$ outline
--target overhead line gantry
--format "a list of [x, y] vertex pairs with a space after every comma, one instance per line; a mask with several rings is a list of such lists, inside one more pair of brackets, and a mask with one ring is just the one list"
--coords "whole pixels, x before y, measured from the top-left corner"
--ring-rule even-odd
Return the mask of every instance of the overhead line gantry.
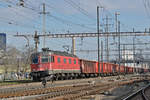
[[[37, 30], [34, 35], [32, 34], [33, 35], [29, 34], [18, 34], [18, 33], [15, 35], [13, 36], [18, 37], [34, 38], [36, 49], [37, 50], [39, 42], [39, 38], [41, 37], [56, 38], [72, 38], [72, 53], [75, 54], [75, 38], [79, 38], [90, 37], [98, 37], [98, 33], [75, 33], [59, 34], [51, 34], [51, 33], [43, 35], [44, 34], [39, 34], [38, 35]], [[123, 36], [150, 36], [150, 31], [138, 31], [136, 32], [120, 32], [120, 36], [122, 37]], [[115, 32], [101, 32], [100, 34], [99, 32], [99, 37], [105, 37], [109, 36], [110, 37], [117, 36], [119, 35]]]

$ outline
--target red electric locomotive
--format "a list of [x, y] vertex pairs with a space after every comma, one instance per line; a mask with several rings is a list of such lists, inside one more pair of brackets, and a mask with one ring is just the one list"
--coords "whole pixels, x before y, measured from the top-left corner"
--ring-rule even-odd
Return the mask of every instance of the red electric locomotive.
[[79, 60], [77, 56], [71, 54], [65, 53], [67, 52], [54, 51], [46, 49], [43, 49], [43, 51], [38, 53], [33, 53], [31, 56], [31, 62], [32, 60], [31, 67], [31, 74], [30, 74], [34, 81], [35, 80], [40, 80], [40, 78], [45, 77], [52, 76], [56, 78], [56, 79], [63, 78], [61, 79], [65, 78], [69, 78], [78, 77], [78, 76], [80, 73], [80, 69]]

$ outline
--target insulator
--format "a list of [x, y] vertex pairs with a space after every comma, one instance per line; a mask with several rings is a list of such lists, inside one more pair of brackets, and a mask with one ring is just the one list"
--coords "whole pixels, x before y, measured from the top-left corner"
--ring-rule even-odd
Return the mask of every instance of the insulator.
[[20, 4], [19, 5], [23, 7], [24, 7], [24, 0], [20, 0]]

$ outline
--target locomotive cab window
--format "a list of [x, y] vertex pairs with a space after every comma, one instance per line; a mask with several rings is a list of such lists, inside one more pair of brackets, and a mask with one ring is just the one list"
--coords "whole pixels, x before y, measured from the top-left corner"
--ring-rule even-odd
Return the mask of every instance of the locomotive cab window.
[[32, 62], [33, 64], [37, 64], [38, 62], [38, 58], [39, 57], [36, 56], [32, 57]]
[[42, 64], [43, 63], [47, 63], [48, 61], [48, 56], [43, 56], [41, 59]]
[[74, 58], [74, 64], [76, 64], [76, 60]]

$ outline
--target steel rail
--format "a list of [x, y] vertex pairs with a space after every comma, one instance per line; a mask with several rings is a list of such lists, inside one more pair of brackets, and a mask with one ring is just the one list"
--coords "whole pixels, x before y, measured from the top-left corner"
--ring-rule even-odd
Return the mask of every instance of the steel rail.
[[146, 87], [142, 88], [135, 92], [123, 99], [124, 100], [131, 100], [138, 95], [141, 95], [142, 99], [145, 100], [149, 100], [147, 96], [145, 94], [146, 89], [150, 87], [150, 85], [149, 83]]
[[[130, 80], [125, 81], [121, 80], [113, 83], [113, 84], [110, 82], [103, 84], [105, 83], [87, 84], [78, 85], [59, 87], [54, 87], [40, 88], [42, 89], [38, 88], [40, 89], [29, 90], [17, 92], [4, 93], [0, 94], [0, 98], [7, 98], [24, 96], [39, 95], [43, 94], [48, 96], [41, 97], [41, 99], [46, 98], [52, 98], [57, 97], [65, 95], [63, 94], [67, 95], [71, 93], [73, 93], [77, 95], [72, 95], [71, 98], [76, 98], [82, 96], [84, 96], [76, 93], [77, 91], [81, 91], [84, 90], [83, 93], [84, 91], [84, 95], [88, 95], [90, 94], [85, 92], [87, 91], [91, 92], [89, 90], [97, 91], [100, 89], [96, 90], [98, 89], [94, 87], [100, 87], [102, 89], [110, 88], [111, 87], [118, 86], [122, 85], [129, 84], [136, 82], [139, 82], [145, 80], [144, 78], [133, 78]], [[93, 90], [93, 86], [95, 89]]]
[[149, 99], [146, 95], [145, 93], [146, 91], [150, 86], [150, 83], [149, 85], [145, 87], [142, 91], [142, 96], [145, 100], [149, 100]]
[[128, 84], [133, 84], [131, 83], [143, 81], [143, 79], [135, 79], [133, 80], [129, 80], [126, 82], [123, 81], [115, 82], [112, 84], [111, 82], [107, 84], [102, 85], [98, 84], [91, 84], [88, 86], [80, 88], [79, 87], [75, 88], [74, 87], [71, 91], [61, 92], [58, 93], [54, 96], [53, 96], [50, 94], [48, 94], [44, 96], [39, 97], [36, 99], [33, 100], [44, 100], [53, 98], [55, 100], [56, 97], [58, 98], [56, 100], [72, 100], [83, 97], [84, 96], [91, 95], [89, 94], [95, 93], [102, 92], [115, 87]]

